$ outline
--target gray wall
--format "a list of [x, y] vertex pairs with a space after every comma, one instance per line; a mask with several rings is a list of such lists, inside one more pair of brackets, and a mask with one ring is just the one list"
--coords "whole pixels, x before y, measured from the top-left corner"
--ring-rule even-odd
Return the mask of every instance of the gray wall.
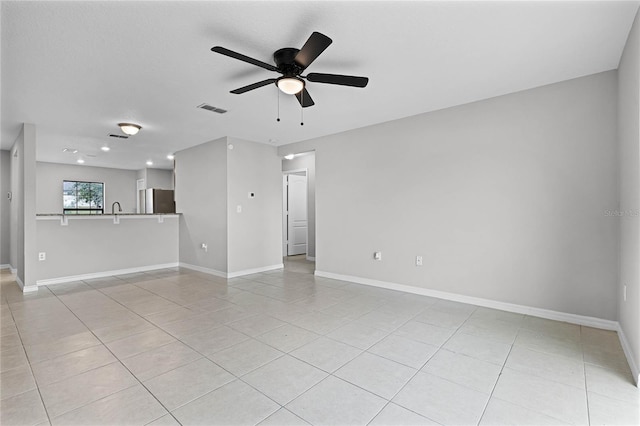
[[146, 171], [146, 187], [149, 188], [165, 189], [169, 190], [174, 189], [173, 174], [173, 170], [159, 169], [155, 169], [148, 168]]
[[[234, 150], [227, 150], [228, 230], [228, 272], [231, 273], [282, 264], [282, 249], [281, 245], [282, 225], [282, 181], [281, 164], [275, 147], [228, 137], [228, 142], [234, 146]], [[255, 198], [248, 198], [249, 192], [255, 192]], [[241, 214], [236, 211], [239, 204], [242, 208]]]
[[146, 169], [136, 170], [137, 179], [145, 179], [145, 188], [167, 189], [168, 190], [174, 189], [173, 170], [148, 168], [144, 168]]
[[24, 286], [34, 288], [36, 284], [37, 253], [36, 246], [36, 181], [35, 177], [36, 173], [36, 127], [32, 124], [25, 123], [11, 150], [11, 190], [13, 194], [13, 199], [11, 205], [11, 265], [17, 269], [17, 276]]
[[9, 150], [0, 150], [0, 265], [10, 265], [10, 243], [11, 239], [10, 232], [11, 227], [10, 224], [11, 219], [10, 214], [11, 204], [7, 197], [7, 193], [11, 191], [11, 155]]
[[307, 256], [315, 258], [315, 238], [316, 240], [315, 218], [316, 214], [315, 209], [315, 153], [311, 152], [304, 155], [298, 156], [291, 160], [283, 159], [282, 162], [282, 171], [286, 171], [303, 169], [307, 169], [307, 192], [308, 232], [308, 251]]
[[104, 182], [105, 213], [110, 213], [113, 202], [118, 201], [121, 205], [123, 212], [132, 213], [136, 212], [136, 186], [137, 172], [132, 170], [63, 164], [38, 162], [36, 167], [37, 185], [37, 200], [36, 207], [38, 213], [62, 213], [63, 207], [62, 189], [64, 180], [70, 180], [100, 182]]
[[[602, 212], [617, 205], [616, 94], [616, 71], [611, 71], [457, 107], [398, 120], [278, 148], [280, 154], [316, 150], [316, 270], [390, 282], [612, 320], [616, 319], [618, 225]], [[415, 255], [424, 256], [424, 267], [415, 267]], [[372, 260], [373, 251], [382, 251], [382, 261]]]
[[10, 264], [13, 269], [17, 270], [18, 266], [18, 237], [20, 205], [20, 187], [19, 182], [23, 181], [19, 174], [20, 170], [17, 156], [19, 153], [19, 148], [14, 142], [14, 145], [10, 151], [10, 158], [11, 164], [10, 171], [11, 175], [10, 180], [10, 189], [12, 193], [12, 200], [10, 206]]
[[[638, 214], [640, 207], [640, 114], [639, 106], [640, 94], [640, 13], [638, 13], [632, 28], [620, 62], [618, 74], [618, 131], [620, 147], [620, 210], [623, 215], [619, 217], [620, 223], [620, 286], [618, 290], [619, 310], [618, 319], [631, 347], [636, 367], [640, 367], [640, 221]], [[623, 285], [627, 285], [627, 302], [623, 301]], [[636, 381], [640, 380], [636, 375]]]
[[156, 217], [121, 217], [119, 224], [114, 224], [112, 216], [87, 218], [69, 218], [67, 226], [61, 226], [59, 219], [51, 220], [37, 220], [37, 252], [46, 252], [46, 260], [37, 263], [37, 280], [60, 278], [126, 269], [178, 263], [178, 217], [165, 217], [161, 224]]
[[[226, 138], [221, 138], [176, 153], [175, 165], [176, 181], [175, 189], [176, 211], [183, 214], [180, 219], [179, 250], [180, 262], [227, 273], [227, 147]], [[201, 243], [207, 243], [208, 251], [201, 249]]]
[[[176, 210], [182, 214], [180, 225], [180, 262], [224, 273], [232, 273], [282, 264], [280, 240], [281, 230], [281, 181], [280, 160], [274, 147], [232, 138], [223, 138], [175, 153], [176, 189]], [[208, 252], [201, 249], [202, 242], [208, 244]], [[248, 192], [255, 192], [256, 198], [248, 199]], [[237, 213], [237, 205], [242, 206], [242, 213]]]

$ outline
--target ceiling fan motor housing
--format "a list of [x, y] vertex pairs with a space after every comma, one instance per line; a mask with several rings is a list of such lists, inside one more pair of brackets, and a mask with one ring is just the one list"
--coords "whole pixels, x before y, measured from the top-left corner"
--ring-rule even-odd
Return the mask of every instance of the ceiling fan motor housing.
[[278, 71], [286, 77], [291, 77], [300, 75], [303, 70], [295, 61], [295, 56], [300, 50], [296, 48], [283, 48], [276, 51], [273, 56]]

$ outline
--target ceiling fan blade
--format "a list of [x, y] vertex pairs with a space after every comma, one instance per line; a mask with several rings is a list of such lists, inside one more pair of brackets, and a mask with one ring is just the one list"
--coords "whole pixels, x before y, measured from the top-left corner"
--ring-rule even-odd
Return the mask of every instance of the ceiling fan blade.
[[220, 46], [216, 46], [211, 49], [211, 51], [222, 54], [226, 56], [246, 62], [263, 68], [272, 71], [277, 71], [276, 67], [272, 65], [258, 60], [236, 52], [230, 50]]
[[332, 39], [318, 32], [313, 32], [304, 45], [296, 55], [294, 60], [301, 68], [305, 69], [332, 43]]
[[342, 75], [319, 73], [309, 73], [306, 77], [308, 81], [313, 82], [332, 84], [363, 88], [367, 86], [369, 79], [365, 77]]
[[306, 88], [303, 88], [303, 90], [295, 94], [296, 98], [303, 108], [309, 107], [315, 105], [314, 101], [313, 100], [310, 96]]
[[275, 79], [267, 79], [262, 81], [245, 86], [231, 91], [230, 93], [236, 94], [240, 94], [259, 88], [275, 82], [277, 80]]

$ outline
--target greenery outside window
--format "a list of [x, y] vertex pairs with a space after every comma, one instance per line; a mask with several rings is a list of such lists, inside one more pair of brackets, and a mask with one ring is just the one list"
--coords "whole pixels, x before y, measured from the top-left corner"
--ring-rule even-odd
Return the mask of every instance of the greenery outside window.
[[104, 214], [104, 183], [98, 182], [68, 181], [63, 181], [63, 214]]

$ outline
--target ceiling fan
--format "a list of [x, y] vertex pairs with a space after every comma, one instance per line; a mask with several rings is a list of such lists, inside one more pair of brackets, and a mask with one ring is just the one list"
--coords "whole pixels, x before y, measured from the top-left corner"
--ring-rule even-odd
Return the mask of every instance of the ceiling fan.
[[306, 88], [305, 79], [310, 82], [331, 84], [364, 88], [368, 83], [368, 78], [364, 77], [321, 73], [310, 73], [302, 76], [302, 72], [332, 43], [332, 39], [318, 32], [313, 32], [301, 49], [293, 48], [283, 48], [276, 51], [273, 55], [275, 66], [219, 46], [212, 47], [212, 51], [255, 65], [262, 68], [282, 74], [280, 78], [271, 78], [236, 89], [230, 93], [240, 94], [274, 83], [283, 93], [295, 95], [302, 107], [309, 107], [315, 104]]

